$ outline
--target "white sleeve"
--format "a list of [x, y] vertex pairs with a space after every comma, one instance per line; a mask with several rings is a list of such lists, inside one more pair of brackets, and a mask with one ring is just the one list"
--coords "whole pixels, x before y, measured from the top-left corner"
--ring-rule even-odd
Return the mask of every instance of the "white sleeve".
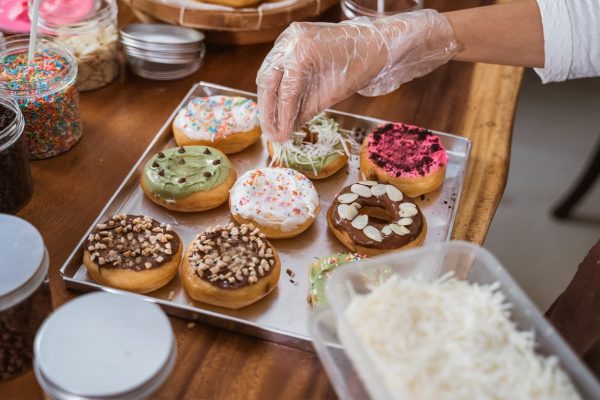
[[545, 59], [545, 67], [535, 69], [544, 83], [585, 77], [600, 76], [600, 0], [537, 0], [541, 15], [543, 27]]

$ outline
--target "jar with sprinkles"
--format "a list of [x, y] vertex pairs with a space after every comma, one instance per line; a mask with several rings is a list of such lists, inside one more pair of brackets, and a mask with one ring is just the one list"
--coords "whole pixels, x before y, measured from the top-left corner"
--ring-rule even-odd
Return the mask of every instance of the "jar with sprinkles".
[[29, 36], [25, 35], [18, 35], [7, 38], [0, 54], [0, 91], [16, 100], [22, 112], [25, 122], [25, 132], [31, 159], [42, 159], [58, 155], [68, 150], [80, 140], [82, 133], [82, 125], [80, 115], [79, 96], [75, 83], [77, 76], [77, 63], [72, 53], [65, 44], [55, 39], [45, 36], [39, 38], [33, 62], [29, 64], [28, 53]]
[[[55, 0], [40, 0], [40, 5], [38, 25], [41, 29], [69, 46], [77, 61], [78, 67], [77, 88], [81, 91], [93, 90], [103, 87], [112, 82], [118, 77], [120, 68], [118, 60], [119, 52], [118, 48], [117, 7], [116, 0], [78, 0], [69, 2], [67, 7], [59, 7]], [[33, 0], [29, 0], [31, 13]]]

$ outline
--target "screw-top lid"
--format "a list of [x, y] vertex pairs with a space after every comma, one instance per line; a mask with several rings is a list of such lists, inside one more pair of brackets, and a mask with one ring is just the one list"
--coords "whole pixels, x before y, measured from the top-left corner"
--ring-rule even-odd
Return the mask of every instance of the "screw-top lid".
[[36, 377], [47, 394], [57, 399], [63, 399], [76, 397], [87, 398], [136, 399], [146, 397], [156, 390], [170, 374], [175, 358], [175, 342], [171, 326], [164, 312], [155, 304], [127, 295], [99, 292], [82, 296], [62, 306], [45, 321], [36, 335], [34, 347]]
[[45, 247], [42, 237], [35, 227], [23, 219], [8, 214], [0, 214], [0, 312], [19, 303], [31, 295], [44, 279], [47, 273], [48, 266], [45, 257]]

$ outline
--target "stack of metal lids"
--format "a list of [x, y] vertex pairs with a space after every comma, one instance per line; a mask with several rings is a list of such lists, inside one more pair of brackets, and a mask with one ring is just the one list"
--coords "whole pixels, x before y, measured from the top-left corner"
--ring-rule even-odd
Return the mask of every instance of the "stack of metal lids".
[[149, 79], [160, 80], [169, 80], [182, 78], [192, 74], [201, 67], [205, 53], [204, 34], [191, 28], [162, 24], [129, 24], [121, 30], [121, 44], [129, 67], [136, 74]]

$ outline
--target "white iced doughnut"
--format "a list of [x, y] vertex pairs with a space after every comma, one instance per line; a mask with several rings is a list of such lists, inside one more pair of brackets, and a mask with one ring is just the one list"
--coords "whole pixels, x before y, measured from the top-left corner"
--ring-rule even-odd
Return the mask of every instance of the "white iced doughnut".
[[251, 223], [258, 227], [268, 238], [284, 238], [296, 236], [308, 228], [314, 220], [320, 209], [318, 193], [310, 180], [302, 174], [289, 168], [265, 168], [248, 171], [238, 179], [230, 192], [230, 208], [234, 219], [240, 223]]
[[254, 143], [259, 139], [261, 132], [258, 120], [258, 111], [256, 102], [247, 98], [216, 95], [207, 97], [196, 97], [190, 100], [178, 113], [173, 122], [173, 131], [177, 144], [181, 146], [197, 145], [212, 146], [228, 154], [240, 151]]

